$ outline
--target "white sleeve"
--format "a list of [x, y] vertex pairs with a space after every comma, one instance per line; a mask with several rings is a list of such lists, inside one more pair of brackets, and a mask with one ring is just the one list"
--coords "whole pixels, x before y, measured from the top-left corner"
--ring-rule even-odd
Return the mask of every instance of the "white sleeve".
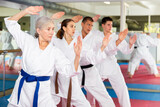
[[152, 38], [148, 36], [147, 35], [148, 45], [151, 46], [156, 46], [160, 44], [160, 39], [156, 38]]
[[85, 46], [83, 46], [81, 54], [81, 60], [83, 60], [83, 64], [85, 61], [85, 64], [92, 64], [94, 65], [100, 63], [108, 57], [113, 55], [117, 54], [117, 49], [116, 44], [115, 42], [109, 43], [107, 47], [106, 47], [102, 53], [101, 48], [101, 47], [103, 39], [102, 35], [101, 37], [100, 34], [102, 32], [98, 31], [94, 31], [93, 35], [94, 39], [93, 40], [94, 44], [93, 49], [89, 50], [85, 49]]
[[4, 19], [6, 26], [8, 30], [14, 38], [15, 39], [18, 46], [19, 47], [21, 47], [19, 48], [23, 50], [24, 45], [27, 38], [32, 39], [30, 38], [34, 38], [32, 36], [22, 31], [20, 26], [17, 22], [17, 21], [12, 20], [8, 20], [9, 17], [8, 17]]
[[[117, 54], [117, 48], [115, 40], [113, 40], [112, 37], [110, 41], [104, 50], [105, 54], [108, 56], [114, 55]], [[96, 41], [95, 45], [96, 43], [96, 45], [94, 49], [95, 50], [96, 49], [100, 49], [102, 45], [103, 37], [101, 36], [98, 37], [97, 35]]]
[[124, 54], [129, 54], [133, 51], [134, 47], [134, 43], [131, 48], [130, 48], [128, 43], [124, 40], [117, 46], [118, 51], [119, 50]]
[[55, 67], [57, 71], [58, 72], [63, 75], [66, 75], [67, 77], [71, 77], [76, 75], [80, 72], [78, 72], [79, 70], [76, 72], [74, 65], [74, 62], [70, 62], [58, 48], [57, 51], [56, 60]]
[[118, 50], [116, 44], [116, 42], [112, 40], [111, 40], [107, 46], [104, 51], [105, 51], [106, 55], [109, 56], [116, 55]]
[[83, 49], [81, 53], [81, 59], [85, 59], [87, 65], [88, 64], [93, 64], [94, 65], [100, 63], [105, 59], [106, 59], [107, 56], [106, 56], [105, 52], [102, 52], [100, 48], [98, 51], [96, 51]]
[[84, 64], [93, 64], [94, 65], [100, 63], [105, 59], [106, 59], [107, 56], [106, 55], [104, 51], [102, 53], [101, 49], [102, 39], [100, 35], [99, 36], [99, 31], [92, 31], [94, 35], [92, 35], [94, 39], [93, 40], [94, 43], [93, 44], [91, 47], [93, 48], [89, 50], [87, 49], [89, 48], [85, 48], [89, 46], [84, 46], [84, 44], [81, 52], [81, 60], [84, 60], [82, 61], [86, 63]]

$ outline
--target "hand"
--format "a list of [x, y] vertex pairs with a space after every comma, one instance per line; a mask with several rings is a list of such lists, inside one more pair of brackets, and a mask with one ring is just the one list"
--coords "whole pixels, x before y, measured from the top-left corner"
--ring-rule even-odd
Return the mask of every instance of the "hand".
[[75, 16], [71, 19], [76, 23], [78, 23], [83, 17], [84, 16], [76, 15], [78, 16]]
[[136, 42], [137, 38], [137, 35], [135, 33], [134, 35], [130, 37], [129, 42], [130, 45], [132, 45]]
[[110, 33], [108, 33], [103, 39], [101, 48], [102, 52], [106, 47], [110, 41], [111, 40]]
[[158, 39], [160, 39], [160, 33], [158, 33], [157, 36]]
[[97, 15], [92, 18], [94, 22], [98, 22], [97, 21], [100, 17], [100, 15]]
[[43, 10], [43, 6], [31, 6], [27, 8], [25, 10], [23, 10], [29, 14], [34, 15], [38, 15], [39, 13], [37, 12], [41, 12], [39, 11]]
[[63, 11], [59, 12], [58, 12], [52, 15], [51, 18], [51, 19], [56, 20], [61, 18], [65, 13], [66, 12], [61, 12]]
[[128, 33], [128, 29], [123, 30], [125, 31], [120, 32], [119, 36], [119, 40], [122, 41], [125, 39]]
[[111, 39], [110, 34], [109, 32], [103, 39], [102, 44], [102, 45], [105, 49]]
[[80, 36], [78, 36], [77, 43], [78, 44], [74, 43], [74, 51], [76, 55], [76, 56], [80, 57], [80, 55], [82, 47], [82, 41]]

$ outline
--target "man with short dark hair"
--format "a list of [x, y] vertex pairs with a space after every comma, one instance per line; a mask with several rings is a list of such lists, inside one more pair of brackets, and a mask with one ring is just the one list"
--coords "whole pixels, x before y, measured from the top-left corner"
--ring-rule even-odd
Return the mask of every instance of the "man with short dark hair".
[[[84, 88], [86, 89], [87, 93], [87, 95], [90, 94], [98, 101], [100, 106], [103, 107], [115, 107], [115, 106], [111, 98], [107, 92], [105, 87], [102, 81], [98, 71], [96, 67], [94, 65], [96, 65], [96, 63], [91, 67], [86, 69], [84, 69], [85, 73], [85, 83]], [[104, 37], [100, 37], [99, 34], [99, 32], [96, 32], [92, 31], [93, 24], [94, 20], [90, 17], [84, 17], [81, 24], [82, 28], [82, 31], [76, 36], [81, 35], [82, 37], [83, 47], [87, 48], [87, 50], [95, 50], [99, 49], [102, 43]], [[116, 50], [116, 46], [122, 41], [123, 41], [127, 34], [128, 30], [124, 30], [126, 31], [121, 32], [119, 37], [121, 38], [119, 39], [115, 42], [110, 43], [110, 46], [107, 46], [104, 51], [108, 54], [106, 55], [113, 55], [114, 51]], [[80, 63], [81, 67], [82, 66], [86, 65], [85, 66], [90, 64], [90, 62], [86, 62], [88, 61], [84, 58], [81, 58]], [[108, 37], [110, 35], [109, 33]], [[92, 103], [91, 104], [93, 107]]]
[[[89, 93], [94, 96], [94, 98], [98, 101], [100, 106], [103, 107], [115, 107], [115, 105], [113, 101], [112, 100], [112, 99], [107, 92], [105, 87], [102, 81], [98, 71], [94, 65], [95, 65], [95, 63], [92, 67], [85, 69], [83, 69], [85, 73], [85, 81], [84, 83], [86, 84], [82, 84], [86, 90], [88, 95], [88, 93]], [[90, 50], [94, 50], [96, 47], [98, 37], [96, 36], [95, 35], [91, 30], [92, 30], [94, 20], [90, 17], [84, 17], [81, 24], [82, 28], [81, 32], [78, 32], [80, 33], [75, 36], [81, 35], [82, 37], [82, 42], [83, 44], [82, 51], [84, 46], [86, 48], [84, 49]], [[81, 66], [86, 66], [90, 65], [90, 61], [89, 63], [86, 58], [81, 58], [80, 63]], [[92, 107], [92, 104], [91, 105]]]
[[[115, 56], [118, 53], [116, 52], [115, 51], [115, 55], [110, 56], [109, 58], [103, 61], [103, 63], [98, 64], [97, 67], [100, 73], [101, 77], [103, 80], [108, 79], [111, 84], [111, 85], [116, 93], [121, 107], [129, 107], [131, 106], [128, 92], [128, 88], [127, 87], [123, 76], [119, 66], [117, 62], [117, 60]], [[109, 33], [112, 38], [110, 42], [110, 43], [115, 42], [117, 46], [117, 51], [119, 51], [119, 49], [122, 53], [127, 54], [131, 53], [133, 50], [133, 45], [135, 42], [137, 38], [135, 34], [133, 37], [130, 37], [129, 44], [128, 46], [128, 44], [125, 40], [121, 40], [121, 37], [117, 35], [116, 34], [111, 32], [112, 28], [113, 21], [112, 18], [108, 17], [104, 17], [102, 20], [102, 24], [103, 32], [99, 33], [99, 36], [106, 37]]]

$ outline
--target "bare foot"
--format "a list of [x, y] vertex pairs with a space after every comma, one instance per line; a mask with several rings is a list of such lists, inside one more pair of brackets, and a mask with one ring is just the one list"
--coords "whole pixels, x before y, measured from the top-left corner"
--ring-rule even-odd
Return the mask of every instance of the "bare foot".
[[160, 77], [160, 74], [155, 74], [155, 77]]
[[8, 63], [6, 66], [5, 64], [6, 68], [10, 68], [9, 67]]
[[129, 75], [130, 73], [128, 70], [127, 74]]
[[9, 70], [14, 70], [14, 68], [13, 67], [9, 67]]
[[129, 78], [132, 79], [133, 75], [129, 75]]
[[134, 76], [129, 73], [131, 72], [128, 72], [128, 77], [131, 78]]

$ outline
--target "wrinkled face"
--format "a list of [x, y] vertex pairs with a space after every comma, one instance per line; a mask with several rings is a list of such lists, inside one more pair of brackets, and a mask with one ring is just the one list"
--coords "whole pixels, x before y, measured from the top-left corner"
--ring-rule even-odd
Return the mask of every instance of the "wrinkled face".
[[37, 31], [39, 35], [39, 39], [41, 39], [41, 40], [50, 42], [54, 33], [54, 24], [50, 22], [49, 22], [45, 24], [44, 25], [41, 29], [37, 28]]
[[93, 26], [93, 22], [89, 20], [87, 20], [84, 24], [82, 21], [82, 28], [83, 32], [85, 32], [87, 34], [91, 31]]
[[102, 27], [105, 32], [111, 32], [112, 28], [112, 23], [114, 22], [110, 21], [108, 21], [104, 24], [102, 24]]
[[67, 35], [72, 36], [74, 35], [75, 31], [75, 23], [72, 21], [70, 21], [65, 28], [64, 26], [63, 29]]

